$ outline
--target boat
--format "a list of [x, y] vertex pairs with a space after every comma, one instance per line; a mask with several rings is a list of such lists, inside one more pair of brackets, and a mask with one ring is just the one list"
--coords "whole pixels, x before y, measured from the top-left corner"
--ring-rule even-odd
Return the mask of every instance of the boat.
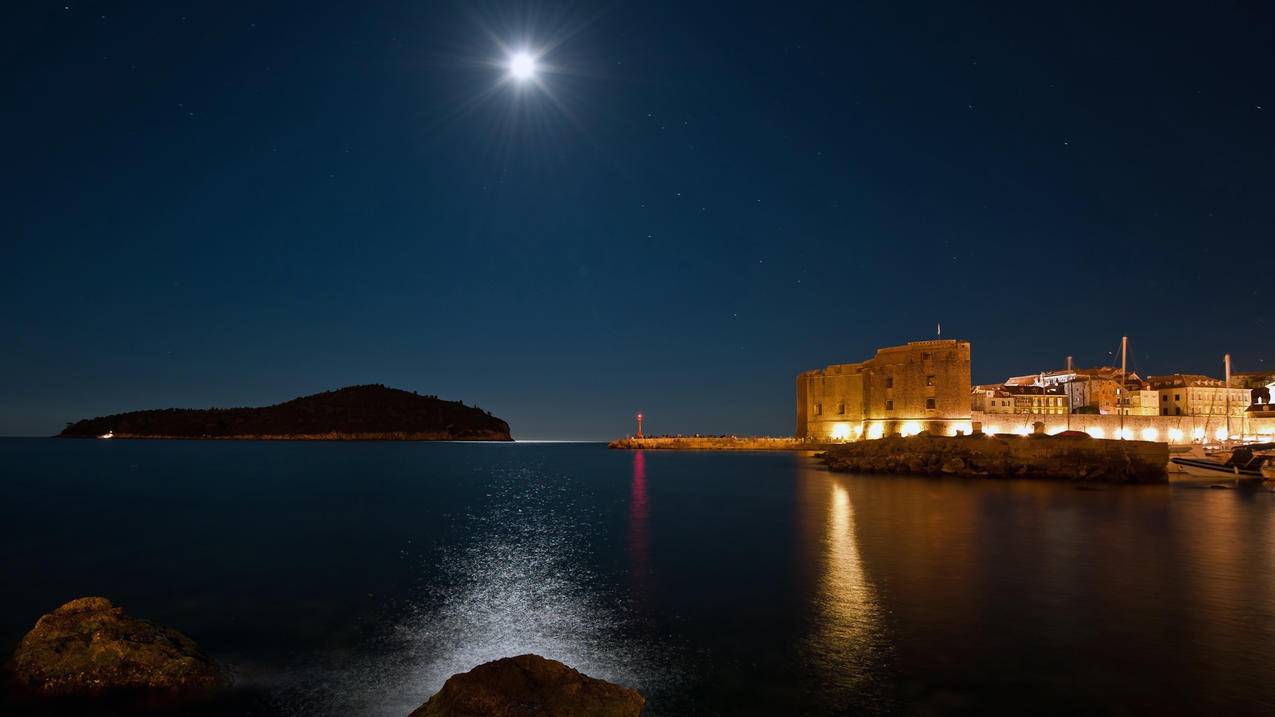
[[1247, 480], [1267, 478], [1275, 478], [1270, 472], [1275, 471], [1275, 443], [1235, 446], [1228, 455], [1218, 453], [1208, 454], [1203, 451], [1193, 452], [1184, 456], [1175, 456], [1170, 458], [1170, 464], [1174, 472], [1197, 478], [1216, 478], [1226, 476], [1239, 480]]

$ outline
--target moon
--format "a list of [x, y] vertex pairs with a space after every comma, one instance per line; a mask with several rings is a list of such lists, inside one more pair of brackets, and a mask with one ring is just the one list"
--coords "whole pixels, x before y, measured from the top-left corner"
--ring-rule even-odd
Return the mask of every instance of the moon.
[[510, 74], [515, 80], [522, 81], [526, 81], [531, 79], [535, 76], [537, 68], [535, 58], [527, 52], [519, 52], [514, 54], [510, 57], [508, 65]]

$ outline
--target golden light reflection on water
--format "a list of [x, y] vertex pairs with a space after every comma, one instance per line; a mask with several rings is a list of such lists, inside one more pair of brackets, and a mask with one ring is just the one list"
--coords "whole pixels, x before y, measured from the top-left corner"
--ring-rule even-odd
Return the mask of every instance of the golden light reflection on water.
[[831, 688], [857, 689], [873, 678], [873, 669], [880, 652], [880, 610], [874, 586], [865, 571], [856, 534], [855, 509], [850, 493], [842, 483], [834, 480], [827, 483], [829, 491], [823, 549], [823, 569], [819, 576], [815, 595], [817, 622], [808, 642], [812, 660]]

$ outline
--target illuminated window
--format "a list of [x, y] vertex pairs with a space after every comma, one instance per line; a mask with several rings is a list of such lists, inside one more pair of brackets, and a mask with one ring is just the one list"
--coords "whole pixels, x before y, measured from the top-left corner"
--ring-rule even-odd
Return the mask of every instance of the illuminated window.
[[931, 353], [927, 352], [922, 352], [922, 360], [930, 360], [931, 358]]
[[936, 409], [936, 402], [934, 398], [926, 398], [926, 409]]
[[934, 386], [936, 378], [934, 375], [926, 375], [926, 386]]
[[822, 404], [817, 402], [814, 406], [814, 415], [821, 415], [822, 411]]
[[892, 400], [888, 400], [886, 401], [886, 405], [885, 407], [887, 411], [892, 411], [893, 409], [893, 402]]

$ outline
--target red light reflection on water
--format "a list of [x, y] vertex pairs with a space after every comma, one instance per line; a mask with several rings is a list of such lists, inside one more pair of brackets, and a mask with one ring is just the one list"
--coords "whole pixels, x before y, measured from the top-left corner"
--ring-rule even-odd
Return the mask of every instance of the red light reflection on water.
[[633, 469], [630, 490], [630, 502], [628, 518], [628, 550], [630, 561], [630, 578], [637, 589], [644, 590], [649, 580], [649, 569], [648, 502], [644, 451], [638, 450], [633, 453]]

